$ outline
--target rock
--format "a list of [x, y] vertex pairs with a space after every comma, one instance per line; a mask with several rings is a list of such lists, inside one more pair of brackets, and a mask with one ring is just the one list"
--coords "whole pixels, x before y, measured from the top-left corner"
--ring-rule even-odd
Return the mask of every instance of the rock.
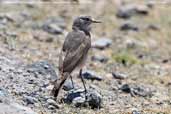
[[7, 93], [4, 89], [0, 88], [0, 97], [8, 96], [7, 95]]
[[52, 34], [62, 34], [63, 33], [63, 29], [61, 29], [58, 25], [54, 24], [48, 24], [50, 25], [45, 25], [42, 27], [44, 31], [48, 32]]
[[95, 55], [91, 57], [91, 60], [94, 61], [98, 61], [102, 63], [106, 63], [108, 60], [108, 58], [104, 56], [96, 55]]
[[94, 48], [101, 49], [101, 50], [106, 48], [110, 46], [112, 44], [112, 40], [107, 38], [101, 38], [97, 40], [92, 43], [92, 47]]
[[74, 106], [78, 107], [85, 106], [85, 98], [83, 97], [77, 97], [75, 98], [74, 98], [72, 102], [74, 105]]
[[135, 7], [134, 7], [131, 5], [124, 5], [126, 6], [121, 6], [118, 10], [116, 14], [116, 15], [118, 18], [129, 19], [135, 12]]
[[64, 84], [63, 89], [66, 91], [68, 91], [74, 88], [70, 79], [70, 82], [68, 79]]
[[128, 75], [121, 73], [117, 72], [113, 72], [112, 74], [114, 78], [119, 79], [124, 79], [128, 77]]
[[127, 84], [123, 84], [125, 85], [121, 85], [123, 86], [119, 89], [122, 90], [122, 91], [127, 93], [131, 93], [131, 91], [132, 91], [130, 86]]
[[52, 105], [48, 105], [48, 107], [47, 108], [51, 110], [57, 109], [56, 108], [56, 107]]
[[132, 114], [141, 114], [140, 111], [134, 110], [133, 109]]
[[124, 92], [129, 93], [133, 96], [137, 95], [143, 97], [151, 97], [153, 92], [151, 88], [141, 85], [133, 85], [126, 84], [122, 85], [123, 86], [119, 89], [122, 90]]
[[149, 13], [148, 9], [149, 10], [147, 6], [145, 5], [136, 5], [136, 9], [135, 7], [136, 11], [137, 14], [147, 15]]
[[75, 98], [80, 97], [84, 98], [84, 95], [83, 94], [85, 93], [83, 89], [73, 89], [69, 91], [68, 92], [65, 96], [63, 100], [64, 102], [69, 104], [72, 103], [72, 102]]
[[66, 26], [66, 24], [62, 18], [53, 18], [53, 17], [45, 21], [42, 27], [43, 30], [52, 34], [62, 34], [64, 30], [64, 29]]
[[119, 18], [128, 19], [134, 15], [136, 14], [147, 15], [149, 13], [148, 8], [148, 7], [144, 5], [130, 4], [126, 4], [128, 5], [124, 5], [120, 7], [119, 8], [116, 14], [117, 17]]
[[[52, 108], [52, 106], [56, 108], [59, 108], [58, 104], [56, 103], [57, 102], [52, 99], [49, 99], [47, 100], [48, 106], [51, 106]], [[49, 108], [49, 107], [48, 107], [48, 108]]]
[[160, 30], [160, 27], [158, 25], [154, 24], [149, 24], [147, 27], [147, 29], [156, 30], [154, 31]]
[[57, 79], [57, 75], [55, 71], [54, 66], [47, 61], [39, 61], [32, 64], [28, 65], [27, 65], [25, 69], [27, 70], [27, 72], [35, 74], [36, 76], [40, 74], [41, 75], [42, 75], [46, 76], [46, 79], [48, 74], [49, 75], [51, 76], [49, 78], [53, 81], [55, 81]]
[[7, 91], [1, 88], [0, 89], [0, 103], [5, 102], [9, 99], [6, 98], [8, 98], [8, 94]]
[[85, 100], [85, 94], [84, 90], [80, 89], [76, 89], [78, 90], [73, 90], [69, 91], [65, 98], [64, 97], [64, 102], [67, 103], [71, 104], [71, 103], [75, 105], [73, 106], [79, 107], [83, 106], [86, 107], [88, 106], [92, 108], [100, 108], [102, 103], [102, 97], [99, 93], [94, 90], [88, 90], [87, 95], [86, 93], [87, 100]]
[[94, 80], [101, 81], [102, 79], [102, 77], [97, 75], [96, 72], [89, 70], [85, 70], [85, 72], [84, 70], [82, 74], [83, 78], [94, 81]]
[[138, 25], [136, 25], [131, 22], [125, 22], [120, 26], [120, 30], [125, 31], [129, 31], [130, 30], [135, 31], [139, 31], [139, 28], [136, 26]]
[[102, 103], [102, 97], [97, 91], [93, 90], [89, 92], [88, 91], [87, 98], [88, 98], [87, 101], [90, 107], [93, 108], [100, 108]]
[[24, 96], [24, 100], [27, 104], [28, 105], [29, 104], [33, 104], [37, 102], [37, 99], [33, 97], [29, 96]]

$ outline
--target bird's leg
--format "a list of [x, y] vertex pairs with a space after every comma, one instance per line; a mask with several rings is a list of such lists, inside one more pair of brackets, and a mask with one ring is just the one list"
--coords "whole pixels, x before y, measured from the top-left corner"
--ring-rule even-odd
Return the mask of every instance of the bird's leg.
[[85, 91], [85, 98], [87, 101], [87, 95], [86, 97], [87, 92], [86, 85], [85, 87], [85, 82], [82, 76], [82, 69], [80, 69], [79, 74], [80, 77], [84, 87]]
[[62, 73], [62, 74], [61, 78], [57, 81], [55, 82], [54, 87], [51, 92], [52, 96], [53, 95], [56, 99], [58, 95], [61, 88], [68, 77], [69, 76], [71, 75], [68, 73]]
[[72, 87], [75, 88], [74, 85], [74, 83], [71, 75], [70, 74], [71, 84], [72, 82]]

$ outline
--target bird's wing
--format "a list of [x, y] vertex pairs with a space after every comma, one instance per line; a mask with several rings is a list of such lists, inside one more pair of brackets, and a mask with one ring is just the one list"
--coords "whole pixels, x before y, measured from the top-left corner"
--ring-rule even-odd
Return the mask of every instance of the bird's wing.
[[88, 49], [90, 48], [90, 44], [88, 38], [86, 38], [87, 36], [82, 32], [73, 32], [69, 33], [65, 40], [63, 47], [62, 52], [66, 54], [65, 55], [64, 58], [59, 61], [61, 62], [59, 62], [61, 67], [62, 67], [64, 72], [72, 72], [79, 63], [83, 57], [86, 52], [87, 54]]
[[61, 49], [65, 52], [70, 50], [71, 51], [76, 50], [79, 46], [83, 40], [83, 38], [84, 40], [86, 36], [84, 32], [80, 31], [75, 31], [68, 33], [68, 34], [65, 39], [63, 46], [63, 49]]

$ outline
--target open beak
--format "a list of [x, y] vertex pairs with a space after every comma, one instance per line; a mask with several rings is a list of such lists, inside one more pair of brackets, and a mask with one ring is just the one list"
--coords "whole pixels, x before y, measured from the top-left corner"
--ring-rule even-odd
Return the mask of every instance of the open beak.
[[98, 20], [99, 21], [95, 20], [92, 20], [92, 23], [102, 23], [102, 22]]

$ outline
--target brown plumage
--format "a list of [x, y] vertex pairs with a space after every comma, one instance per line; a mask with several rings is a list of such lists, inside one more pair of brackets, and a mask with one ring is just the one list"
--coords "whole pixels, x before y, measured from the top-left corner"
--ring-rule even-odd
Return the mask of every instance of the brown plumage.
[[82, 68], [84, 64], [87, 57], [88, 52], [91, 46], [91, 37], [90, 32], [91, 28], [90, 27], [91, 23], [98, 23], [98, 21], [94, 21], [88, 16], [84, 16], [76, 18], [73, 24], [73, 31], [69, 33], [68, 34], [65, 39], [61, 52], [59, 56], [59, 71], [61, 76], [60, 79], [55, 81], [54, 87], [52, 91], [52, 95], [56, 98], [57, 97], [60, 90], [67, 78], [70, 77], [71, 77], [72, 80], [71, 74], [74, 69], [78, 68], [80, 69], [80, 73], [79, 74], [83, 83], [85, 91], [86, 92], [85, 82], [84, 81], [81, 74], [82, 72]]

